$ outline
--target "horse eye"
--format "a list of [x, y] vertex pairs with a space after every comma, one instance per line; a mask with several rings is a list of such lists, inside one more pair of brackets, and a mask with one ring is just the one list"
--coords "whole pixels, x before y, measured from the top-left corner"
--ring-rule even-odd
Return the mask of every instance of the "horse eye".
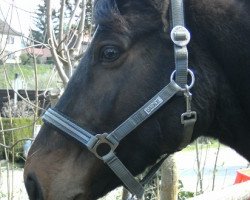
[[114, 46], [106, 46], [102, 47], [102, 48], [100, 52], [100, 60], [103, 62], [112, 62], [116, 60], [120, 57], [120, 49], [118, 47]]

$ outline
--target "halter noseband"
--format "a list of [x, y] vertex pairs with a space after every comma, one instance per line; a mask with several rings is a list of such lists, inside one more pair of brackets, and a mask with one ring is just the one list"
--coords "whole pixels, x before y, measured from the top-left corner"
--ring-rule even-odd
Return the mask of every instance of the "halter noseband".
[[[77, 125], [62, 114], [57, 111], [52, 109], [48, 109], [43, 116], [43, 120], [48, 123], [51, 124], [79, 142], [95, 155], [98, 158], [108, 165], [119, 178], [131, 193], [139, 198], [141, 198], [144, 192], [143, 186], [142, 182], [147, 182], [157, 170], [166, 157], [156, 164], [146, 177], [140, 184], [118, 158], [115, 153], [115, 151], [121, 140], [125, 137], [160, 108], [177, 93], [183, 93], [186, 100], [186, 112], [181, 115], [181, 124], [183, 124], [183, 130], [184, 138], [179, 148], [181, 149], [187, 145], [190, 141], [196, 119], [196, 112], [191, 110], [191, 96], [190, 89], [192, 88], [195, 79], [192, 71], [188, 67], [188, 53], [186, 45], [190, 42], [190, 34], [184, 26], [184, 21], [183, 0], [171, 0], [172, 22], [173, 28], [171, 32], [171, 38], [174, 44], [175, 60], [175, 69], [170, 78], [170, 83], [166, 86], [138, 110], [114, 130], [112, 132], [94, 135], [85, 130]], [[108, 149], [106, 153], [100, 153], [99, 148], [104, 145]], [[188, 73], [191, 77], [191, 84], [187, 86]]]

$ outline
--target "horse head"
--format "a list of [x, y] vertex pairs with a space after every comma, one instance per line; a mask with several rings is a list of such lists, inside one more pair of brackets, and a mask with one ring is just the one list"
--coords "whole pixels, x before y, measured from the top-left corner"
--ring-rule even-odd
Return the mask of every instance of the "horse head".
[[[171, 75], [175, 69], [175, 60], [174, 45], [170, 36], [171, 28], [170, 6], [168, 1], [164, 2], [159, 0], [142, 0], [138, 1], [128, 0], [95, 0], [94, 16], [97, 29], [90, 44], [74, 74], [69, 82], [65, 91], [54, 109], [78, 126], [83, 128], [93, 135], [111, 132], [140, 108], [159, 91], [171, 82]], [[31, 149], [26, 163], [24, 177], [27, 190], [31, 200], [45, 199], [50, 200], [75, 200], [79, 199], [90, 200], [96, 199], [123, 183], [108, 166], [85, 147], [67, 135], [59, 128], [45, 122]], [[139, 174], [154, 163], [164, 154], [170, 154], [179, 150], [185, 137], [181, 120], [181, 115], [187, 110], [185, 97], [178, 92], [155, 113], [138, 126], [122, 140], [115, 150], [115, 154], [127, 169], [135, 176]], [[197, 23], [201, 21], [195, 19], [196, 12], [206, 1], [200, 1], [192, 0], [185, 5], [187, 27], [191, 32], [192, 38], [188, 48], [190, 56], [189, 61], [189, 67], [193, 72], [196, 78], [196, 84], [189, 92], [193, 92], [192, 108], [197, 114], [197, 119], [190, 142], [197, 138], [200, 134], [216, 137], [214, 130], [218, 130], [217, 110], [222, 91], [227, 91], [227, 97], [231, 98], [234, 106], [233, 96], [226, 78], [222, 71], [221, 64], [213, 55], [212, 49], [207, 50], [209, 42], [203, 39], [207, 33], [191, 31], [197, 30]], [[192, 77], [188, 76], [188, 82], [192, 81]], [[230, 144], [229, 140], [225, 142]]]

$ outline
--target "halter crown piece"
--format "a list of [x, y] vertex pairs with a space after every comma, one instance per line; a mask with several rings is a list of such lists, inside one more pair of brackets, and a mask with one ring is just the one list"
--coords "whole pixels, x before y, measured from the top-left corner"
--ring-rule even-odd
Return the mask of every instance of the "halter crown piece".
[[[188, 67], [188, 53], [186, 45], [190, 42], [190, 33], [184, 26], [184, 21], [183, 0], [171, 0], [172, 22], [173, 28], [171, 32], [171, 38], [174, 44], [175, 60], [175, 69], [170, 78], [170, 83], [167, 85], [145, 104], [121, 124], [116, 129], [109, 133], [98, 134], [94, 135], [77, 125], [71, 120], [61, 113], [53, 109], [48, 109], [43, 116], [43, 120], [47, 123], [61, 130], [65, 134], [73, 138], [94, 154], [98, 158], [108, 165], [131, 193], [139, 198], [143, 197], [144, 190], [143, 185], [149, 181], [165, 159], [166, 155], [154, 166], [151, 169], [147, 175], [139, 182], [123, 164], [115, 154], [115, 150], [121, 140], [152, 115], [177, 93], [183, 93], [186, 101], [186, 112], [181, 115], [181, 124], [183, 124], [183, 132], [184, 138], [180, 147], [180, 149], [186, 146], [190, 141], [196, 119], [196, 112], [191, 110], [191, 99], [192, 95], [190, 92], [195, 80], [193, 73]], [[109, 150], [105, 153], [101, 153], [97, 150], [103, 145], [107, 146]], [[191, 84], [187, 85], [188, 73], [191, 77]]]

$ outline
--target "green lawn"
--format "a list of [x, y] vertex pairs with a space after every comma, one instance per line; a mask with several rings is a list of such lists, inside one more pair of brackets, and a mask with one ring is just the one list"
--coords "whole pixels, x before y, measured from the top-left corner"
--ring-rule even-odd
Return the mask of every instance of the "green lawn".
[[[10, 83], [14, 80], [15, 74], [19, 74], [19, 75], [27, 86], [27, 89], [35, 89], [35, 73], [34, 66], [30, 65], [19, 65], [21, 66], [15, 65], [0, 65], [0, 75], [1, 73], [0, 80], [0, 89], [3, 89], [10, 88]], [[61, 86], [60, 81], [57, 74], [53, 69], [53, 65], [37, 65], [38, 86], [38, 89], [41, 90], [54, 87], [59, 87]], [[5, 76], [5, 72], [6, 72], [9, 82], [7, 81]], [[51, 78], [52, 74], [54, 76]]]

